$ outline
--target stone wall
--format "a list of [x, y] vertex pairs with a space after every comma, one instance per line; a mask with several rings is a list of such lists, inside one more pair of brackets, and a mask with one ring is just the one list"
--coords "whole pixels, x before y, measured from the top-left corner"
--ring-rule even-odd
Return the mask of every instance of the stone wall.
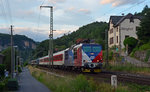
[[[147, 51], [136, 51], [134, 55], [135, 57], [142, 61], [145, 61], [145, 59], [147, 55]], [[148, 63], [150, 63], [150, 58], [149, 56]]]

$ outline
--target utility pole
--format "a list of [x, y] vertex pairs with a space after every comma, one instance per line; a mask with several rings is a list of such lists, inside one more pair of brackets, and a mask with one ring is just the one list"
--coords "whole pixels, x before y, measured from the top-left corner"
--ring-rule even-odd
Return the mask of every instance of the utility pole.
[[109, 65], [108, 60], [108, 52], [109, 54], [108, 49], [108, 32], [109, 31], [105, 30], [105, 46], [106, 56], [106, 60], [105, 58], [106, 62], [105, 67]]
[[45, 8], [50, 8], [50, 28], [49, 41], [49, 56], [50, 66], [51, 64], [53, 69], [53, 7], [51, 6], [40, 6], [41, 9], [42, 7]]
[[14, 65], [14, 54], [13, 41], [13, 26], [11, 24], [11, 78], [14, 78], [13, 74], [14, 76], [14, 68], [15, 70]]

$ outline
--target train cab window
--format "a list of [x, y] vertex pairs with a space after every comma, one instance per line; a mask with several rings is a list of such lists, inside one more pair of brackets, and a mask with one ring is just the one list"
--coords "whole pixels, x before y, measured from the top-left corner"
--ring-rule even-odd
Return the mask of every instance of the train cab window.
[[97, 46], [93, 46], [92, 48], [93, 52], [100, 52], [101, 51], [101, 47]]
[[83, 51], [86, 52], [91, 52], [91, 46], [83, 46]]
[[65, 60], [69, 59], [68, 58], [68, 51], [65, 51]]
[[75, 48], [74, 51], [74, 59], [77, 59], [77, 48]]

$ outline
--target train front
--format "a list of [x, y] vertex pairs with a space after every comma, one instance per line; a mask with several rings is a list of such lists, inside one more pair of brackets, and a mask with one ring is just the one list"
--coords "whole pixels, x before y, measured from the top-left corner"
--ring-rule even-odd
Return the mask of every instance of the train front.
[[82, 47], [82, 63], [83, 67], [82, 71], [85, 72], [101, 72], [103, 60], [102, 51], [102, 46], [97, 44], [83, 44]]

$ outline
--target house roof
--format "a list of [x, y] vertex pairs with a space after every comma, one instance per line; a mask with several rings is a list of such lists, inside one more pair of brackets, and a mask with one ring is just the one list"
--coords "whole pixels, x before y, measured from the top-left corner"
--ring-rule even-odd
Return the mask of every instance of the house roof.
[[113, 22], [114, 26], [118, 26], [124, 19], [132, 19], [130, 18], [134, 19], [138, 19], [141, 20], [142, 18], [142, 16], [137, 16], [130, 13], [125, 16], [110, 16], [110, 20], [112, 20], [112, 24]]
[[112, 20], [112, 22], [114, 25], [124, 16], [110, 16], [110, 20]]

